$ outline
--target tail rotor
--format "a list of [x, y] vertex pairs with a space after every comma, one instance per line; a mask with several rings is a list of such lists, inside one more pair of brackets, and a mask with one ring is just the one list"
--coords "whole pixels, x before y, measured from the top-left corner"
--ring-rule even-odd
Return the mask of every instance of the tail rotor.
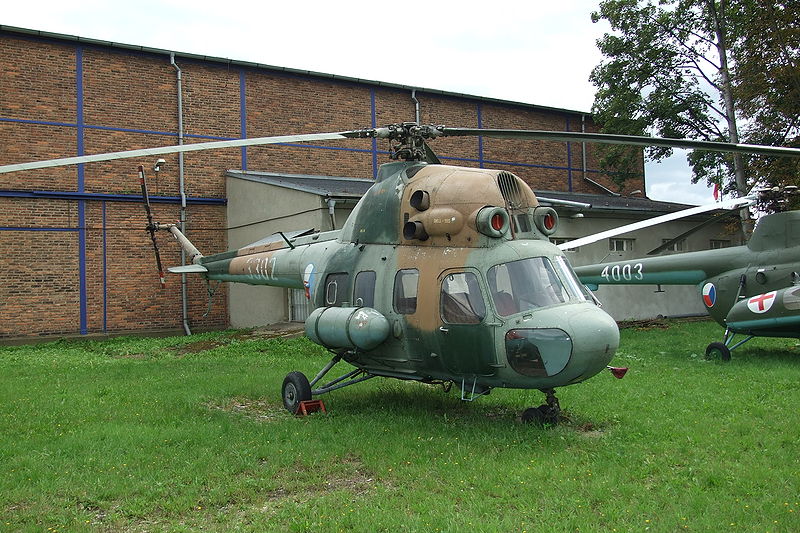
[[158, 224], [154, 222], [147, 187], [146, 178], [144, 168], [141, 164], [138, 168], [144, 206], [147, 218], [147, 224], [146, 229], [149, 233], [153, 246], [161, 287], [166, 288], [165, 278], [155, 233], [159, 228]]

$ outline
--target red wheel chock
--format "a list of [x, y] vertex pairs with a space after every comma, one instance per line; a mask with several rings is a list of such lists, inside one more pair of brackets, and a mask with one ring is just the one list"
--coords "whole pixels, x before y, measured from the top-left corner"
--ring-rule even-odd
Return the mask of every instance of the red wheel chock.
[[307, 400], [305, 401], [301, 401], [298, 408], [296, 412], [296, 416], [306, 416], [315, 412], [320, 411], [323, 413], [326, 413], [326, 409], [322, 400]]

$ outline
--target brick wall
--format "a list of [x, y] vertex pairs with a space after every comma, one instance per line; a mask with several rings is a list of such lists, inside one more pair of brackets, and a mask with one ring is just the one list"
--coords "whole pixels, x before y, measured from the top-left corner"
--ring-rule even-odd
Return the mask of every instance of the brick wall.
[[[180, 277], [168, 275], [168, 288], [160, 289], [142, 207], [126, 196], [140, 194], [136, 166], [152, 167], [155, 157], [4, 174], [0, 197], [0, 337], [181, 328]], [[0, 32], [0, 160], [2, 164], [178, 143], [176, 72], [167, 53], [148, 53], [60, 39]], [[185, 142], [344, 130], [415, 120], [410, 90], [177, 56], [176, 60], [182, 72]], [[387, 161], [387, 144], [365, 140], [197, 152], [185, 155], [185, 183], [189, 198], [187, 235], [206, 255], [226, 249], [225, 169], [242, 169], [373, 178], [380, 163]], [[598, 188], [581, 179], [581, 143], [552, 143], [489, 139], [452, 138], [434, 141], [433, 148], [446, 164], [509, 169], [538, 189], [598, 192]], [[579, 114], [417, 91], [422, 122], [468, 127], [580, 130]], [[191, 327], [225, 327], [228, 319], [226, 289], [221, 286], [207, 317], [206, 286], [195, 276], [187, 276]], [[166, 200], [153, 206], [158, 221], [178, 220], [178, 155], [168, 155], [166, 168], [157, 176], [150, 170], [150, 193]], [[159, 234], [161, 254], [165, 267], [180, 263], [179, 251], [170, 237]], [[611, 188], [611, 182], [597, 171], [591, 147], [588, 154], [589, 177]], [[643, 182], [629, 187], [643, 189]]]

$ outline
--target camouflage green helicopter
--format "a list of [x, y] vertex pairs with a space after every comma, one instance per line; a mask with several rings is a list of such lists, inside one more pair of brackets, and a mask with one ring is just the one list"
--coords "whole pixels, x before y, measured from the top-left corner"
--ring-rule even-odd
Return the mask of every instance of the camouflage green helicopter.
[[[557, 422], [561, 412], [554, 388], [579, 383], [610, 367], [617, 378], [625, 372], [608, 366], [619, 344], [618, 326], [576, 276], [561, 250], [548, 240], [558, 225], [557, 211], [542, 205], [524, 181], [510, 172], [442, 165], [425, 142], [443, 136], [474, 136], [672, 146], [799, 156], [800, 150], [691, 141], [568, 132], [472, 129], [402, 123], [385, 127], [341, 132], [212, 142], [111, 153], [0, 167], [0, 172], [226, 147], [353, 138], [389, 139], [394, 161], [381, 166], [376, 180], [339, 231], [305, 234], [280, 234], [232, 251], [204, 257], [174, 225], [154, 223], [147, 202], [149, 231], [155, 245], [157, 229], [172, 232], [187, 253], [191, 264], [168, 269], [175, 273], [197, 273], [207, 279], [303, 289], [316, 308], [304, 324], [308, 338], [332, 351], [332, 360], [311, 380], [298, 371], [287, 374], [282, 387], [283, 405], [293, 413], [312, 398], [377, 376], [460, 386], [462, 399], [471, 401], [497, 387], [538, 389], [547, 395], [544, 405], [524, 411], [523, 421]], [[342, 359], [356, 368], [326, 383], [322, 378]], [[148, 199], [144, 173], [141, 169], [143, 198]]]
[[[706, 357], [729, 360], [732, 351], [757, 336], [800, 338], [800, 211], [794, 210], [771, 214], [760, 218], [751, 237], [744, 246], [683, 253], [577, 267], [575, 270], [582, 282], [594, 288], [601, 284], [695, 285], [710, 316], [725, 329], [723, 341], [710, 343], [706, 349]], [[788, 187], [782, 190], [772, 189], [755, 192], [731, 202], [730, 207], [742, 207], [756, 203], [765, 198], [798, 193], [796, 187]], [[684, 238], [698, 227], [687, 232], [647, 254], [657, 254], [673, 242]], [[576, 246], [571, 242], [563, 245], [561, 249]], [[737, 342], [736, 335], [745, 335]]]

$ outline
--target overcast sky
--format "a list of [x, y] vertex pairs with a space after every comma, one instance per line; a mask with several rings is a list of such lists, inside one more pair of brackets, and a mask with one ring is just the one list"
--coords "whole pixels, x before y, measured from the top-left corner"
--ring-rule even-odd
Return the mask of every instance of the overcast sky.
[[[367, 79], [588, 112], [592, 107], [594, 88], [588, 80], [591, 69], [602, 60], [594, 41], [609, 29], [604, 23], [592, 24], [590, 16], [599, 1], [567, 0], [559, 2], [494, 0], [477, 2], [471, 0], [427, 2], [333, 1], [310, 0], [287, 2], [144, 0], [133, 2], [91, 0], [6, 2], [0, 24], [170, 50]], [[659, 164], [646, 165], [647, 195], [653, 199], [695, 204], [713, 201], [710, 188], [690, 184], [690, 173], [683, 152]]]

